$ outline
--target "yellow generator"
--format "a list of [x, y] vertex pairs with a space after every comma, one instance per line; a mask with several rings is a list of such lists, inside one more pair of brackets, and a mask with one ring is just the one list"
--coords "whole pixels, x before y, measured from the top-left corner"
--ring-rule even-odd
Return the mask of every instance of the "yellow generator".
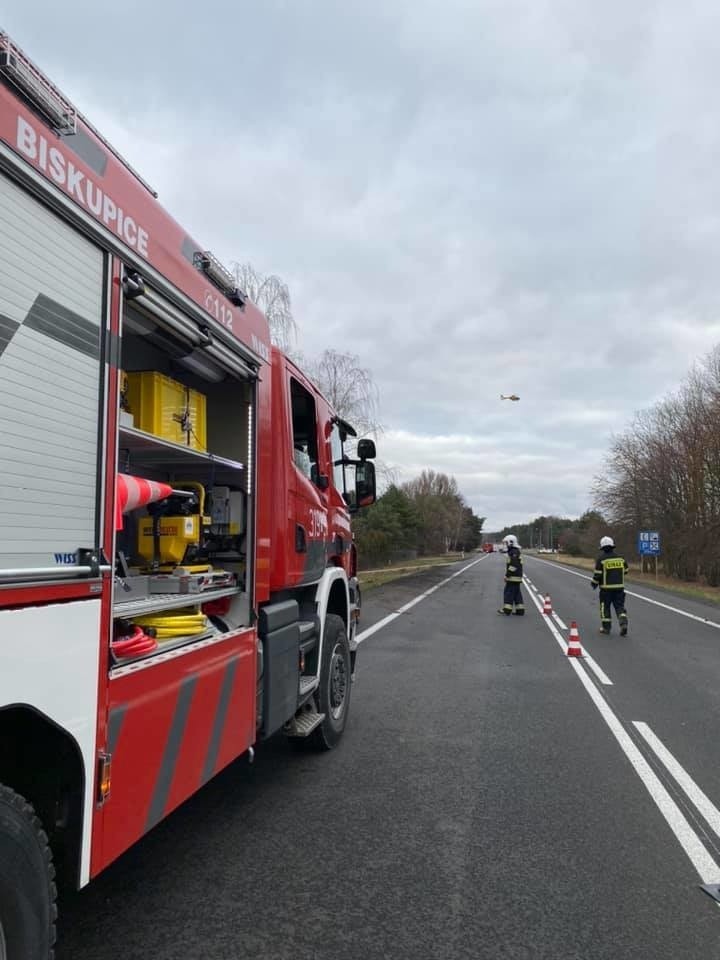
[[147, 505], [148, 516], [139, 518], [137, 552], [148, 569], [165, 572], [172, 571], [181, 564], [194, 572], [203, 572], [209, 570], [209, 564], [201, 560], [202, 550], [212, 518], [204, 515], [205, 499], [205, 490], [201, 483], [189, 481], [174, 483], [174, 488], [192, 490], [193, 497], [169, 497], [165, 500]]

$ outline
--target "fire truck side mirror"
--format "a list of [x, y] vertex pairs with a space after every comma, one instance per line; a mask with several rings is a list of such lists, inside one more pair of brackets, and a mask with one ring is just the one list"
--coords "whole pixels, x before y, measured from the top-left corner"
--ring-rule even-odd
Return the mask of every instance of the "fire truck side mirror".
[[357, 456], [362, 461], [376, 458], [376, 450], [374, 441], [371, 439], [362, 439], [358, 442], [357, 449]]
[[367, 460], [363, 460], [356, 464], [355, 478], [356, 502], [357, 507], [364, 507], [372, 505], [376, 499], [376, 481], [374, 464]]

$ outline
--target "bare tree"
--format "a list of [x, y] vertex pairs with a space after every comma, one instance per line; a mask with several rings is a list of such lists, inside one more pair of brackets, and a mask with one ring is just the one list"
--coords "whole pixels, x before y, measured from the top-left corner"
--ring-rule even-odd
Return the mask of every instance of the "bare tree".
[[297, 328], [292, 313], [290, 293], [287, 285], [277, 276], [273, 274], [264, 275], [258, 271], [249, 263], [240, 263], [236, 262], [231, 265], [235, 277], [239, 285], [248, 296], [264, 313], [269, 323], [272, 342], [286, 352], [290, 350], [297, 334]]
[[596, 501], [624, 531], [625, 541], [631, 546], [639, 529], [658, 529], [663, 534], [663, 562], [666, 572], [688, 580], [703, 579], [714, 585], [720, 584], [720, 559], [717, 548], [720, 529], [720, 347], [692, 369], [679, 390], [649, 410], [636, 415], [630, 429], [613, 441], [608, 474], [596, 482]]
[[401, 472], [399, 468], [391, 465], [386, 462], [381, 460], [376, 460], [376, 473], [378, 480], [378, 490], [382, 492], [387, 490], [392, 486], [399, 486], [400, 482]]
[[303, 358], [298, 362], [320, 389], [338, 415], [353, 425], [360, 436], [372, 435], [376, 437], [383, 430], [378, 418], [379, 395], [370, 370], [361, 366], [358, 356], [348, 353], [344, 353], [331, 349], [326, 349], [317, 359]]
[[[294, 356], [300, 366], [317, 385], [337, 414], [351, 424], [356, 430], [359, 437], [370, 436], [377, 440], [383, 429], [378, 417], [379, 393], [369, 369], [362, 367], [358, 355], [327, 349], [317, 358], [310, 358], [299, 355]], [[378, 459], [376, 466], [378, 489], [382, 491], [399, 482], [399, 470]], [[352, 455], [354, 444], [348, 446], [348, 452]]]

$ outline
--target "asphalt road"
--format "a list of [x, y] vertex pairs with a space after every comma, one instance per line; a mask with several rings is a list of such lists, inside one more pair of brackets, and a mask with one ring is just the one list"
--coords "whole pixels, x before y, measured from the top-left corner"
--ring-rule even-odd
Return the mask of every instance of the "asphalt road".
[[720, 610], [641, 587], [632, 590], [697, 616], [696, 620], [629, 596], [630, 634], [599, 636], [596, 600], [584, 576], [529, 557], [525, 573], [541, 594], [548, 592], [564, 625], [576, 619], [583, 646], [609, 683], [602, 682], [588, 660], [569, 660], [561, 644], [568, 633], [553, 620], [555, 636], [526, 591], [527, 617], [498, 617], [504, 558], [492, 555], [398, 581], [368, 594], [349, 726], [339, 748], [327, 755], [297, 753], [280, 739], [259, 748], [254, 766], [238, 760], [80, 893], [63, 898], [58, 960], [101, 958], [317, 960], [453, 960], [493, 958], [565, 960], [702, 960], [720, 955], [720, 906], [700, 889], [701, 883], [720, 879], [720, 766], [713, 729], [720, 712], [720, 628]]

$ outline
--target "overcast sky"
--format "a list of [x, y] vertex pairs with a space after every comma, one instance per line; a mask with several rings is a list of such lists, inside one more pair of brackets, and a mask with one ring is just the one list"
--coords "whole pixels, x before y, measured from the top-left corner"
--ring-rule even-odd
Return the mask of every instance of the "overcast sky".
[[[14, 4], [2, 25], [159, 192], [161, 201], [192, 235], [226, 261], [245, 260], [289, 283], [303, 352], [317, 354], [326, 346], [358, 355], [381, 391], [379, 456], [408, 480], [427, 467], [453, 474], [470, 506], [494, 529], [542, 514], [578, 515], [590, 506], [593, 477], [602, 472], [611, 432], [622, 430], [634, 413], [677, 387], [693, 362], [720, 341], [720, 111], [719, 6], [708, 2], [545, 0], [209, 0], [197, 5], [127, 0], [123, 5], [68, 2]], [[520, 394], [520, 403], [500, 402], [500, 392]]]

